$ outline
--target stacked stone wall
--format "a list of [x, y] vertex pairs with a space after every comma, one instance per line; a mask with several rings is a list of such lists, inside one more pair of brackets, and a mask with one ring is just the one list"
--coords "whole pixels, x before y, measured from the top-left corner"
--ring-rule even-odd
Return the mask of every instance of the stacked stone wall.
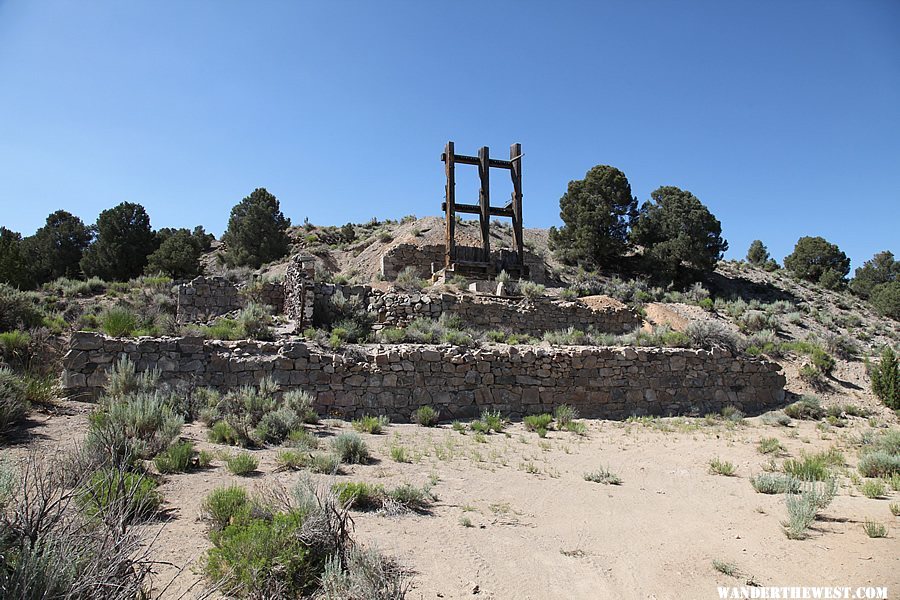
[[237, 287], [224, 277], [208, 277], [200, 276], [187, 283], [178, 286], [177, 299], [177, 322], [181, 323], [202, 322], [241, 308], [243, 303]]
[[68, 396], [86, 398], [98, 396], [107, 380], [107, 368], [122, 355], [131, 359], [139, 370], [159, 369], [162, 382], [209, 386], [224, 391], [257, 382], [271, 375], [286, 390], [296, 388], [314, 393], [320, 414], [356, 417], [366, 414], [384, 414], [396, 421], [408, 420], [417, 407], [428, 404], [439, 410], [442, 419], [470, 418], [485, 410], [497, 410], [514, 418], [549, 411], [561, 404], [573, 405], [584, 417], [620, 419], [632, 415], [702, 415], [732, 405], [749, 414], [771, 409], [783, 403], [785, 379], [775, 364], [756, 358], [734, 357], [725, 351], [615, 347], [562, 347], [493, 345], [475, 349], [444, 346], [401, 345], [393, 346], [357, 346], [341, 354], [302, 342], [229, 342], [187, 338], [116, 339], [93, 333], [75, 333], [64, 361], [63, 384]]

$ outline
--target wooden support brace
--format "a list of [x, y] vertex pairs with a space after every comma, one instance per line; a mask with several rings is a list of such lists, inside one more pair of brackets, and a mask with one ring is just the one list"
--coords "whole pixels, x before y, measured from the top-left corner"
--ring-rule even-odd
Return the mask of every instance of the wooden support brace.
[[489, 148], [485, 146], [480, 148], [478, 153], [479, 163], [479, 175], [481, 187], [479, 196], [481, 233], [482, 237], [483, 259], [486, 262], [490, 262], [490, 187], [489, 179], [490, 165]]

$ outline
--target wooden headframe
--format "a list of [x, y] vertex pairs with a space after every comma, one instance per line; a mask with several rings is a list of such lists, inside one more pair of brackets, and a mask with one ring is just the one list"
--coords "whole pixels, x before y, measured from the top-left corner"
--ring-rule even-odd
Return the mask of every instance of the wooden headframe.
[[[518, 268], [520, 272], [524, 270], [524, 249], [522, 211], [522, 191], [521, 144], [517, 143], [510, 145], [510, 160], [491, 159], [488, 146], [480, 148], [476, 157], [456, 154], [454, 150], [454, 143], [449, 141], [441, 158], [445, 165], [446, 180], [445, 201], [442, 207], [446, 217], [446, 239], [445, 268], [450, 269], [455, 265], [462, 264], [491, 270], [490, 229], [490, 217], [508, 217], [512, 219], [515, 250], [512, 266]], [[472, 256], [458, 248], [455, 242], [456, 213], [478, 214], [479, 217], [482, 245], [478, 256]], [[457, 203], [455, 196], [455, 164], [473, 165], [478, 167], [480, 185], [479, 200], [478, 204]], [[491, 207], [490, 202], [490, 168], [506, 169], [510, 172], [513, 188], [509, 202], [504, 207]]]

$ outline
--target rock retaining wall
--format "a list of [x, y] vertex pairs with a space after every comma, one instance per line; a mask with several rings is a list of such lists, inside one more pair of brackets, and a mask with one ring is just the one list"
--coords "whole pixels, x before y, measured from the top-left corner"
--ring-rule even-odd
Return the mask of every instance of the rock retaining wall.
[[75, 333], [64, 361], [63, 385], [69, 397], [97, 397], [107, 379], [106, 369], [121, 356], [127, 356], [141, 370], [159, 368], [162, 381], [214, 387], [223, 390], [256, 383], [264, 376], [273, 376], [285, 389], [298, 388], [314, 393], [320, 414], [356, 417], [366, 414], [384, 414], [396, 421], [407, 420], [417, 407], [428, 404], [440, 410], [441, 419], [470, 418], [489, 408], [516, 418], [532, 413], [549, 412], [561, 404], [571, 404], [585, 417], [618, 419], [633, 415], [707, 414], [731, 405], [752, 414], [783, 403], [785, 378], [777, 372], [778, 366], [760, 359], [734, 357], [724, 351], [606, 347], [487, 346], [477, 349], [443, 346], [357, 346], [341, 354], [302, 342], [228, 342], [186, 338], [111, 338], [92, 333]]

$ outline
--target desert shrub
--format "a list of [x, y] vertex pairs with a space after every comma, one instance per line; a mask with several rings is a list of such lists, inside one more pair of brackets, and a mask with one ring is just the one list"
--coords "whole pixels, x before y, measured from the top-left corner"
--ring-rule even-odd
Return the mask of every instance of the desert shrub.
[[351, 506], [359, 510], [374, 510], [382, 507], [384, 498], [386, 494], [383, 486], [364, 482], [344, 482], [335, 484], [334, 483], [333, 490], [341, 503], [346, 506]]
[[309, 470], [315, 473], [330, 474], [335, 474], [340, 471], [341, 457], [331, 453], [317, 453], [312, 455], [308, 465]]
[[541, 297], [545, 291], [545, 286], [531, 281], [520, 280], [517, 285], [518, 293], [530, 299]]
[[800, 480], [807, 481], [826, 481], [831, 475], [827, 460], [822, 454], [806, 454], [797, 459], [788, 459], [784, 461], [782, 468], [784, 472]]
[[23, 292], [5, 283], [0, 283], [0, 331], [8, 331], [18, 329], [26, 329], [40, 326], [44, 317], [44, 313], [39, 306], [39, 297], [36, 293]]
[[398, 274], [395, 281], [395, 285], [401, 289], [408, 291], [416, 291], [420, 290], [424, 287], [425, 283], [418, 275], [418, 270], [412, 266], [405, 266]]
[[388, 490], [386, 494], [388, 499], [402, 508], [407, 510], [418, 511], [424, 510], [433, 503], [434, 497], [430, 490], [430, 486], [417, 487], [408, 483], [403, 483], [392, 489]]
[[137, 456], [144, 458], [152, 457], [168, 446], [180, 433], [184, 419], [172, 409], [170, 397], [160, 389], [153, 392], [141, 391], [128, 394], [119, 399], [109, 398], [100, 410], [91, 415], [90, 431], [107, 430], [116, 432], [126, 439], [131, 440], [131, 444]]
[[555, 408], [554, 415], [557, 425], [559, 429], [567, 429], [574, 420], [578, 418], [578, 414], [577, 410], [569, 405], [562, 404]]
[[825, 412], [818, 397], [811, 395], [803, 395], [799, 400], [785, 407], [784, 412], [788, 417], [796, 419], [818, 420], [825, 416]]
[[864, 482], [860, 489], [864, 496], [871, 499], [877, 499], [885, 496], [887, 492], [887, 487], [883, 481], [879, 479], [869, 479]]
[[291, 447], [302, 450], [313, 450], [319, 447], [319, 441], [317, 437], [305, 429], [301, 428], [297, 428], [289, 432], [287, 438], [287, 442]]
[[24, 418], [28, 408], [25, 383], [22, 378], [6, 367], [0, 367], [0, 433], [4, 432]]
[[387, 416], [382, 415], [376, 416], [365, 416], [352, 422], [353, 428], [358, 432], [374, 434], [380, 434], [383, 432], [383, 428], [388, 426], [390, 421]]
[[216, 529], [223, 529], [236, 519], [244, 518], [249, 514], [250, 500], [246, 491], [241, 486], [229, 486], [214, 489], [202, 502], [202, 511], [204, 518], [210, 521]]
[[368, 312], [361, 299], [356, 296], [345, 297], [342, 292], [338, 291], [333, 294], [321, 297], [317, 297], [314, 305], [313, 322], [315, 326], [333, 330], [338, 327], [344, 329], [344, 341], [354, 343], [364, 341], [369, 334], [375, 317], [372, 313]]
[[130, 336], [138, 327], [138, 317], [132, 309], [124, 306], [116, 306], [106, 310], [100, 315], [101, 328], [105, 334], [116, 337]]
[[892, 281], [892, 282], [881, 284], [874, 287], [870, 297], [870, 301], [876, 311], [883, 315], [887, 316], [896, 320], [900, 320], [900, 281]]
[[439, 420], [439, 412], [430, 406], [420, 406], [414, 413], [413, 418], [414, 422], [425, 427], [432, 427], [436, 426]]
[[31, 344], [32, 340], [31, 336], [28, 332], [20, 330], [12, 331], [0, 333], [0, 359], [10, 364], [16, 364], [22, 366], [28, 363], [31, 353]]
[[298, 450], [286, 449], [278, 452], [276, 456], [276, 462], [278, 470], [297, 470], [306, 466], [309, 461], [309, 454], [303, 452]]
[[352, 598], [379, 600], [399, 600], [405, 597], [406, 587], [402, 579], [399, 568], [392, 562], [384, 559], [378, 552], [353, 545], [343, 563], [336, 555], [326, 563], [321, 582], [322, 587], [321, 596], [322, 600], [342, 600]]
[[290, 432], [298, 427], [302, 422], [300, 418], [295, 411], [287, 407], [282, 407], [274, 411], [264, 414], [254, 429], [253, 435], [253, 439], [259, 443], [266, 444], [279, 444], [287, 437]]
[[742, 331], [751, 333], [766, 330], [777, 330], [779, 323], [778, 318], [774, 316], [758, 310], [749, 310], [742, 315], [738, 320], [738, 325]]
[[[266, 426], [258, 430], [259, 425], [267, 414], [275, 412], [278, 406], [275, 395], [279, 390], [278, 384], [270, 377], [264, 377], [257, 387], [243, 386], [224, 395], [216, 405], [214, 414], [205, 414], [206, 418], [214, 422], [210, 435], [210, 440], [235, 445], [248, 446], [264, 442], [256, 435], [271, 436], [279, 441], [283, 440], [289, 431], [299, 424], [299, 417], [290, 405], [286, 406], [288, 410], [267, 420]], [[218, 422], [225, 422], [228, 427], [218, 426]], [[266, 428], [272, 426], [272, 433]]]
[[733, 476], [735, 472], [735, 466], [729, 461], [723, 461], [717, 457], [709, 461], [709, 471], [712, 473], [727, 476]]
[[214, 443], [232, 445], [238, 445], [241, 440], [233, 428], [226, 421], [218, 421], [213, 424], [208, 433], [208, 440]]
[[858, 462], [858, 469], [864, 477], [889, 477], [900, 472], [900, 454], [894, 453], [890, 453], [880, 450], [875, 450], [864, 454]]
[[294, 411], [298, 416], [302, 422], [309, 424], [315, 424], [319, 422], [319, 415], [314, 409], [315, 398], [309, 393], [302, 390], [290, 390], [283, 395], [282, 401], [284, 405]]
[[762, 454], [779, 454], [785, 451], [784, 445], [776, 438], [773, 437], [761, 438], [757, 446], [757, 450]]
[[488, 432], [492, 430], [498, 433], [502, 432], [505, 427], [507, 422], [506, 420], [499, 411], [492, 411], [486, 410], [482, 412], [480, 420], [486, 427]]
[[715, 321], [708, 321], [693, 321], [686, 328], [684, 332], [693, 347], [709, 350], [716, 348], [724, 348], [734, 353], [738, 352], [739, 342], [737, 336], [725, 326]]
[[165, 474], [186, 472], [190, 469], [195, 451], [193, 445], [189, 440], [172, 444], [166, 449], [158, 454], [154, 459], [154, 463], [158, 471]]
[[244, 476], [248, 475], [256, 470], [259, 463], [258, 459], [248, 452], [242, 452], [232, 455], [225, 459], [226, 467], [230, 473], [240, 476]]
[[760, 473], [751, 477], [750, 482], [756, 492], [766, 494], [795, 493], [799, 492], [801, 482], [797, 479], [790, 475], [775, 473]]
[[895, 410], [900, 410], [900, 367], [895, 353], [889, 345], [882, 352], [878, 364], [874, 366], [867, 364], [868, 372], [871, 382], [872, 392], [887, 406]]
[[523, 420], [526, 430], [537, 432], [542, 431], [546, 432], [553, 420], [553, 417], [549, 414], [541, 414], [537, 415], [527, 415]]
[[238, 340], [244, 337], [242, 329], [236, 320], [222, 317], [214, 321], [212, 325], [200, 327], [199, 334], [204, 337], [209, 339], [226, 340]]
[[867, 518], [864, 522], [863, 527], [866, 534], [869, 538], [883, 538], [887, 537], [887, 527], [883, 524]]
[[622, 479], [617, 475], [613, 473], [607, 468], [601, 468], [594, 471], [586, 473], [583, 476], [584, 480], [596, 483], [601, 483], [609, 485], [621, 485]]
[[145, 519], [154, 513], [163, 500], [157, 491], [157, 483], [151, 478], [142, 474], [111, 468], [107, 468], [96, 472], [79, 495], [79, 503], [88, 515], [102, 517], [110, 513], [123, 515], [129, 523]]
[[341, 462], [349, 464], [362, 464], [367, 462], [369, 458], [369, 453], [368, 448], [364, 441], [355, 433], [343, 433], [332, 439], [332, 448], [336, 455], [340, 458]]
[[569, 301], [574, 301], [579, 297], [578, 293], [575, 289], [571, 288], [564, 288], [559, 294], [561, 299]]
[[835, 478], [831, 477], [821, 482], [810, 481], [801, 483], [800, 493], [790, 493], [785, 495], [785, 500], [788, 511], [788, 520], [781, 523], [785, 534], [790, 539], [804, 539], [808, 536], [807, 531], [809, 527], [815, 519], [819, 511], [825, 509], [830, 504], [837, 492], [837, 482]]
[[730, 422], [735, 423], [741, 423], [745, 417], [744, 413], [732, 405], [725, 405], [721, 410], [720, 414], [723, 419]]
[[406, 332], [403, 328], [390, 327], [379, 330], [376, 336], [379, 342], [390, 344], [395, 344], [403, 342], [406, 337]]
[[262, 305], [251, 302], [237, 314], [236, 321], [243, 337], [259, 340], [269, 340], [273, 339], [273, 333], [271, 329], [271, 315], [269, 309]]
[[390, 453], [391, 459], [395, 462], [405, 463], [412, 462], [410, 458], [405, 447], [398, 445], [392, 445], [390, 448]]

